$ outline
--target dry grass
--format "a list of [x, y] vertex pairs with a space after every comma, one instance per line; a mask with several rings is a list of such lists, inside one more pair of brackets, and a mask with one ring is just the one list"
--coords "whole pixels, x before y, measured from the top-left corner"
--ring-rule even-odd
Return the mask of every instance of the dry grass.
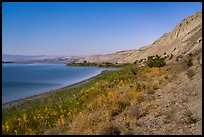
[[195, 73], [192, 69], [188, 69], [187, 71], [187, 75], [190, 80], [195, 74]]
[[106, 123], [102, 126], [100, 131], [99, 132], [100, 135], [120, 135], [121, 133], [121, 131], [120, 126], [115, 123], [111, 122], [107, 123]]
[[192, 124], [197, 122], [199, 119], [195, 116], [194, 116], [192, 112], [188, 107], [184, 106], [184, 110], [185, 108], [183, 115], [183, 122], [188, 124]]
[[167, 111], [164, 113], [164, 123], [169, 123], [173, 121], [174, 119], [175, 114], [174, 116], [175, 111], [176, 110], [172, 109]]

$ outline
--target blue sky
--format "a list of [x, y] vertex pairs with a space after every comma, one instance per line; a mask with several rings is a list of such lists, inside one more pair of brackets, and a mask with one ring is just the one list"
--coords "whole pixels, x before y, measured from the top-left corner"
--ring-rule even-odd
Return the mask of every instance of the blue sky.
[[202, 2], [126, 2], [97, 2], [93, 3], [87, 2], [58, 2], [49, 2], [51, 3], [43, 2], [2, 2], [2, 50], [3, 54], [28, 55], [81, 55], [104, 54], [111, 53], [123, 50], [135, 49], [144, 46], [153, 42], [165, 33], [172, 31], [176, 24], [183, 20], [185, 18], [197, 12], [202, 10]]

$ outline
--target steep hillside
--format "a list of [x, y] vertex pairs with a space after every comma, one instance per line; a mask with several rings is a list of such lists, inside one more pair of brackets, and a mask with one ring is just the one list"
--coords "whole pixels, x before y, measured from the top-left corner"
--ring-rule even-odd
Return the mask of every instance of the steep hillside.
[[143, 47], [136, 50], [131, 50], [118, 52], [111, 54], [104, 55], [90, 56], [84, 57], [84, 61], [85, 60], [92, 62], [110, 62], [115, 63], [115, 62], [120, 63], [135, 62], [133, 61], [139, 60], [148, 56], [155, 55], [162, 55], [166, 53], [169, 57], [172, 53], [173, 57], [174, 61], [175, 60], [177, 56], [182, 56], [186, 55], [191, 52], [193, 52], [197, 50], [201, 50], [202, 36], [202, 12], [198, 12], [193, 15], [185, 19], [178, 24], [170, 33], [166, 33], [153, 43], [149, 45]]

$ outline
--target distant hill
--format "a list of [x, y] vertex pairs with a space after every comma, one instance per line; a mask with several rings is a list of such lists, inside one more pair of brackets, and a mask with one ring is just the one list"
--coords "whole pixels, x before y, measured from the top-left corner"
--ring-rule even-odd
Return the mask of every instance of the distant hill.
[[51, 56], [45, 55], [32, 56], [26, 55], [13, 55], [3, 54], [2, 57], [2, 61], [9, 62], [27, 63], [40, 62], [55, 63], [62, 63], [62, 60], [59, 60], [63, 57], [61, 56], [53, 56], [49, 55]]
[[30, 60], [36, 57], [37, 56], [32, 56], [18, 55], [13, 55], [3, 54], [2, 56], [2, 60], [5, 61], [19, 61], [26, 60]]

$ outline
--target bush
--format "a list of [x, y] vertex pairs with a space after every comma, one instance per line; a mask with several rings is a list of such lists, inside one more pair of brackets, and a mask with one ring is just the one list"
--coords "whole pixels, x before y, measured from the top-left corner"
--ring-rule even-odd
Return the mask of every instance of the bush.
[[138, 64], [139, 61], [137, 59], [134, 63], [133, 61], [134, 64]]
[[192, 78], [195, 74], [195, 72], [191, 69], [190, 68], [187, 72], [187, 74], [188, 78]]
[[122, 114], [122, 112], [129, 104], [129, 102], [123, 101], [118, 101], [116, 108], [117, 109], [113, 109], [111, 112], [111, 116], [113, 117], [119, 115], [121, 112]]
[[147, 66], [151, 67], [149, 68], [156, 67], [161, 67], [165, 66], [166, 62], [164, 60], [166, 59], [161, 57], [157, 55], [155, 56], [148, 56], [147, 61]]
[[147, 93], [150, 94], [154, 94], [156, 91], [152, 89], [151, 90], [147, 90]]
[[119, 128], [116, 124], [112, 123], [107, 123], [107, 125], [105, 125], [102, 127], [100, 132], [98, 133], [101, 135], [120, 135], [121, 133], [120, 129]]
[[184, 115], [184, 122], [188, 124], [196, 123], [198, 120], [198, 118], [194, 117], [192, 112], [189, 108], [185, 108], [185, 111], [183, 115]]
[[130, 71], [135, 75], [139, 74], [138, 73], [138, 66], [135, 64], [130, 66]]
[[140, 59], [139, 62], [140, 63], [144, 60], [142, 59]]
[[167, 111], [163, 114], [165, 114], [164, 120], [164, 123], [169, 123], [173, 121], [175, 111], [176, 110], [172, 109], [168, 111]]
[[137, 105], [133, 106], [130, 112], [130, 115], [132, 115], [137, 119], [139, 119], [141, 116], [141, 105], [139, 104], [135, 104]]
[[176, 59], [176, 61], [179, 61], [180, 57], [181, 56], [177, 56]]
[[189, 54], [188, 55], [185, 59], [184, 57], [184, 61], [187, 66], [188, 67], [189, 67], [193, 66], [192, 59], [192, 54], [191, 53]]
[[169, 77], [168, 76], [164, 76], [164, 78], [166, 81]]

